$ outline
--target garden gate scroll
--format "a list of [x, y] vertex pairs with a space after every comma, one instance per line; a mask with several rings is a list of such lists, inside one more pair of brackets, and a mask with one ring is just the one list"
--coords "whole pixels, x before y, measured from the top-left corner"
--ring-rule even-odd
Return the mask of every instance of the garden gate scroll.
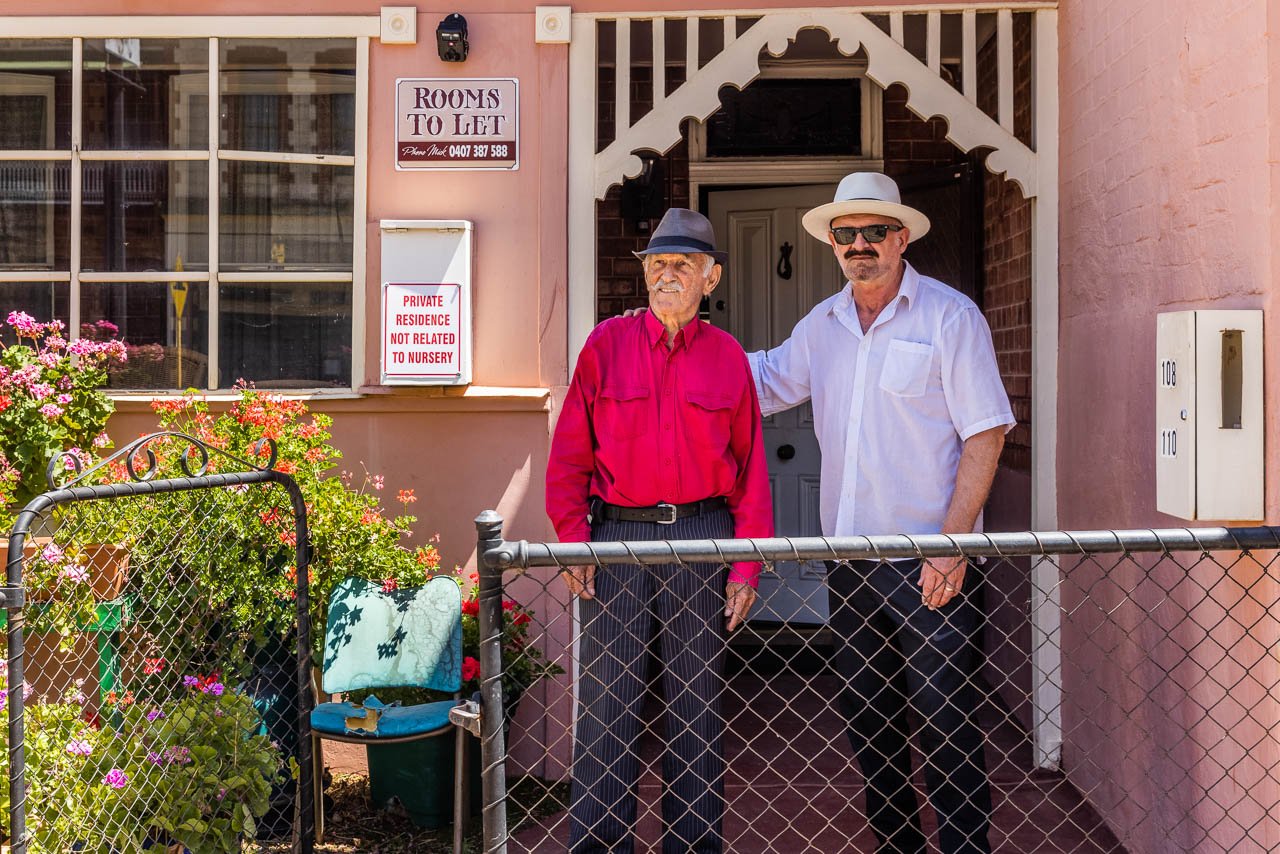
[[[194, 838], [191, 848], [223, 851], [274, 819], [296, 853], [309, 854], [313, 845], [309, 716], [312, 699], [308, 578], [310, 552], [305, 501], [293, 477], [274, 469], [277, 451], [268, 439], [254, 447], [256, 463], [239, 459], [188, 435], [168, 431], [139, 438], [99, 463], [71, 452], [49, 463], [48, 489], [22, 509], [8, 538], [7, 578], [0, 592], [7, 633], [7, 827], [12, 854], [42, 847], [126, 850]], [[257, 547], [231, 535], [231, 527], [247, 515], [274, 523]], [[129, 544], [122, 568], [107, 565], [122, 540]], [[217, 765], [218, 791], [201, 791], [212, 764]], [[228, 765], [219, 743], [231, 743], [239, 765]], [[256, 601], [250, 590], [269, 591], [268, 601]], [[53, 802], [51, 790], [75, 797]], [[244, 590], [244, 577], [262, 582]], [[246, 737], [244, 726], [261, 727]]]
[[[600, 571], [640, 571], [638, 565], [720, 565], [735, 561], [810, 561], [827, 578], [824, 563], [870, 574], [895, 559], [959, 556], [983, 560], [986, 625], [980, 666], [972, 672], [994, 804], [989, 838], [995, 850], [1032, 852], [1265, 851], [1280, 845], [1280, 787], [1274, 775], [1280, 740], [1275, 731], [1280, 682], [1272, 657], [1280, 629], [1280, 579], [1274, 550], [1280, 547], [1280, 527], [703, 541], [548, 544], [502, 540], [502, 519], [490, 510], [478, 517], [485, 853], [566, 849], [580, 627], [558, 570], [588, 564]], [[835, 701], [843, 678], [829, 664], [828, 629], [807, 633], [786, 626], [749, 623], [730, 640], [723, 710], [726, 727], [724, 851], [874, 851], [876, 844], [860, 805], [862, 782]], [[503, 597], [515, 599], [541, 616], [529, 637], [566, 675], [546, 687], [541, 710], [526, 698], [508, 736], [503, 726]], [[661, 838], [662, 691], [651, 683], [641, 737], [636, 834], [639, 851]], [[1063, 665], [1052, 676], [1063, 740], [1060, 760], [1047, 769], [1031, 738], [1041, 708], [1032, 702], [1031, 660], [1036, 642], [1056, 645]], [[1051, 610], [1061, 628], [1038, 641], [1031, 628], [1037, 607]], [[926, 835], [935, 831], [923, 784], [914, 781]], [[912, 738], [917, 776], [924, 752]], [[1053, 578], [1053, 590], [1031, 589], [1044, 578]]]

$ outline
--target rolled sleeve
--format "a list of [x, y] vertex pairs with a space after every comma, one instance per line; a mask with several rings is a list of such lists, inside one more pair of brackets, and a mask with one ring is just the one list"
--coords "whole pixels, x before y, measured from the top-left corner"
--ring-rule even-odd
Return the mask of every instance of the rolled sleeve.
[[801, 326], [797, 326], [793, 336], [769, 351], [759, 351], [748, 354], [748, 360], [758, 396], [761, 412], [766, 416], [803, 404], [810, 399], [810, 377], [808, 351]]
[[962, 441], [984, 431], [1004, 425], [1006, 433], [1016, 423], [998, 367], [990, 329], [980, 310], [971, 306], [957, 313], [943, 329], [942, 375], [943, 389], [953, 426]]

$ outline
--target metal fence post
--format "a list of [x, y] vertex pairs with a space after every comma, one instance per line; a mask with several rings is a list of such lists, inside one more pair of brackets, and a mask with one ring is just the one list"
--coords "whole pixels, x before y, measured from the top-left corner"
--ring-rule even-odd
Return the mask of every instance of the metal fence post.
[[505, 744], [504, 719], [502, 641], [502, 568], [490, 565], [486, 557], [502, 545], [502, 517], [493, 510], [486, 510], [475, 519], [478, 537], [477, 564], [479, 591], [479, 648], [481, 672], [481, 726], [483, 851], [487, 854], [505, 854], [507, 833], [506, 820]]
[[24, 605], [22, 568], [24, 543], [34, 516], [28, 507], [19, 517], [10, 535], [3, 606], [7, 609], [7, 676], [10, 689], [7, 696], [8, 724], [8, 781], [10, 800], [8, 829], [12, 854], [25, 854], [28, 848], [25, 820], [25, 806], [24, 683]]

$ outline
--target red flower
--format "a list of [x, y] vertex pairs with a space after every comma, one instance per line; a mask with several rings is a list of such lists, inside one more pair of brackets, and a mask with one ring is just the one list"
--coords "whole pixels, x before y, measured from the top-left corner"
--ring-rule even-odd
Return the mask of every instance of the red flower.
[[406, 505], [416, 502], [417, 498], [413, 489], [404, 490], [403, 489], [398, 491], [398, 501]]
[[518, 613], [513, 616], [512, 621], [514, 625], [519, 626], [527, 624], [531, 621], [530, 615], [526, 613]]
[[271, 510], [262, 512], [260, 514], [260, 521], [265, 525], [270, 525], [279, 521], [281, 517], [278, 509], [272, 508]]
[[513, 600], [503, 600], [502, 606], [505, 611], [511, 611], [515, 609], [517, 605]]
[[379, 523], [382, 518], [379, 513], [370, 509], [365, 509], [363, 512], [360, 520], [361, 524], [369, 525]]
[[163, 672], [167, 663], [165, 658], [161, 657], [159, 658], [149, 658], [145, 659], [143, 670], [145, 675], [157, 675]]
[[278, 461], [275, 469], [280, 472], [287, 474], [293, 474], [297, 472], [297, 467], [295, 463], [289, 460]]
[[474, 657], [468, 656], [464, 658], [461, 669], [462, 681], [467, 682], [478, 678], [480, 674], [480, 666], [478, 661]]
[[12, 401], [10, 397], [6, 395], [0, 395], [0, 412], [2, 412], [10, 406]]
[[297, 536], [296, 532], [290, 531], [284, 531], [279, 534], [279, 538], [282, 544], [290, 546], [297, 546]]
[[461, 610], [464, 615], [474, 616], [478, 616], [479, 609], [478, 600], [474, 598], [469, 598], [462, 601]]
[[385, 593], [389, 593], [395, 591], [398, 587], [398, 583], [396, 579], [389, 576], [382, 581], [382, 591]]

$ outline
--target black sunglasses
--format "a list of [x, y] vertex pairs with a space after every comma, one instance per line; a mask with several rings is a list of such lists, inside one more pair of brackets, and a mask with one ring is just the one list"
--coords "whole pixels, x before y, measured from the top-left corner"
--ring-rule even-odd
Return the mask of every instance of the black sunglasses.
[[831, 231], [837, 244], [844, 245], [853, 244], [856, 240], [860, 233], [868, 244], [883, 243], [889, 231], [899, 232], [903, 227], [899, 225], [883, 224], [875, 224], [859, 227], [833, 227]]

